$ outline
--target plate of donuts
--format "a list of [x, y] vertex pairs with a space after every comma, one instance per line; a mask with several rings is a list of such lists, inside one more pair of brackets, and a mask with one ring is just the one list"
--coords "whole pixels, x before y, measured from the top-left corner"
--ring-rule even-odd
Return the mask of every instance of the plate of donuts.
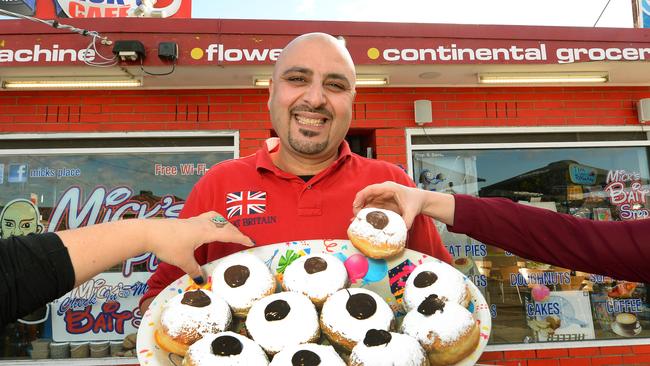
[[385, 259], [375, 259], [368, 257], [355, 248], [349, 240], [307, 240], [282, 243], [251, 248], [211, 262], [203, 266], [209, 281], [199, 287], [186, 275], [173, 282], [158, 294], [143, 317], [138, 331], [137, 354], [140, 365], [188, 365], [217, 364], [213, 357], [230, 359], [228, 364], [266, 364], [264, 360], [271, 360], [271, 365], [292, 365], [298, 356], [305, 365], [311, 359], [320, 359], [323, 365], [379, 365], [391, 358], [411, 358], [391, 361], [395, 365], [474, 365], [479, 358], [488, 342], [491, 329], [491, 317], [485, 298], [471, 280], [453, 267], [425, 254], [406, 249], [399, 255]]

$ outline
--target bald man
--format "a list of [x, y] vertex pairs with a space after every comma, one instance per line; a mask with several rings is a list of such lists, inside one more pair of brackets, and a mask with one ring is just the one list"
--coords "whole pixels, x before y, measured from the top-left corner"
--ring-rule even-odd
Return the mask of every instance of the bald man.
[[37, 207], [30, 201], [26, 199], [16, 199], [7, 203], [0, 214], [0, 238], [5, 239], [14, 236], [28, 235], [34, 233], [41, 233], [43, 230], [43, 225], [40, 224], [39, 219], [39, 213]]
[[[414, 186], [413, 181], [397, 166], [386, 162], [363, 158], [353, 153], [344, 139], [351, 124], [353, 102], [356, 94], [355, 68], [351, 56], [342, 43], [333, 36], [322, 33], [310, 33], [295, 38], [283, 50], [275, 65], [270, 87], [268, 104], [272, 125], [279, 138], [271, 139], [254, 155], [217, 164], [195, 185], [186, 202], [180, 216], [187, 217], [209, 210], [227, 213], [227, 219], [255, 241], [258, 246], [282, 242], [319, 239], [347, 239], [346, 231], [352, 217], [351, 206], [356, 192], [370, 184], [388, 181]], [[443, 245], [431, 219], [420, 215], [415, 220], [409, 232], [407, 246], [449, 262], [451, 258]], [[149, 288], [141, 303], [141, 308], [145, 310], [155, 295], [183, 274], [181, 269], [162, 263], [148, 282]], [[195, 253], [198, 263], [206, 263], [240, 250], [239, 246], [228, 243], [200, 247]]]

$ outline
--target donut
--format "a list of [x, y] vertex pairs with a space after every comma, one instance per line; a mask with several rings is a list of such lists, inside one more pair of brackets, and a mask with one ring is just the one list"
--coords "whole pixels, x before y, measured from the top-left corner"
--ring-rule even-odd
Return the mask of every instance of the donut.
[[434, 293], [425, 298], [417, 308], [408, 312], [402, 323], [402, 331], [418, 340], [424, 349], [432, 366], [454, 364], [465, 358], [475, 350], [479, 342], [480, 332], [477, 322], [466, 308], [454, 302], [445, 302]]
[[412, 337], [404, 334], [389, 332], [379, 329], [370, 329], [367, 332], [363, 342], [359, 342], [352, 350], [350, 357], [350, 366], [428, 366], [429, 364], [427, 357], [422, 347], [418, 341]]
[[270, 295], [255, 302], [249, 312], [245, 324], [249, 334], [269, 355], [273, 355], [288, 346], [318, 341], [320, 337], [320, 331], [317, 312], [313, 304], [306, 295], [294, 292], [282, 292]]
[[220, 332], [228, 329], [231, 323], [232, 318], [229, 306], [225, 301], [210, 291], [199, 289], [192, 291], [188, 291], [172, 297], [163, 307], [160, 318], [160, 328], [155, 330], [155, 341], [164, 349], [174, 354], [184, 355], [190, 345], [201, 339], [203, 334]]
[[394, 315], [389, 305], [377, 294], [369, 290], [361, 288], [351, 288], [340, 290], [328, 298], [322, 308], [320, 321], [321, 329], [331, 344], [344, 350], [350, 352], [354, 346], [365, 338], [366, 332], [370, 329], [380, 329], [388, 331], [392, 328], [394, 321]]
[[446, 298], [447, 301], [454, 302], [466, 308], [469, 303], [471, 296], [467, 282], [464, 276], [454, 268], [444, 263], [436, 261], [430, 261], [417, 266], [409, 276], [406, 282], [405, 287], [403, 301], [404, 306], [407, 311], [417, 308], [420, 304], [428, 295], [435, 294], [442, 298]]
[[316, 307], [320, 309], [327, 298], [338, 290], [345, 288], [348, 284], [348, 278], [347, 271], [342, 261], [329, 254], [321, 253], [303, 256], [293, 262], [285, 269], [282, 286], [284, 290], [302, 293], [310, 298]]
[[206, 334], [203, 338], [192, 345], [187, 352], [183, 361], [183, 366], [205, 366], [218, 365], [229, 366], [252, 365], [268, 365], [268, 358], [264, 352], [254, 341], [233, 332], [228, 331], [215, 334]]
[[346, 366], [345, 363], [331, 346], [320, 345], [311, 343], [306, 343], [287, 347], [280, 352], [276, 354], [270, 364], [272, 366]]
[[351, 242], [357, 249], [370, 258], [379, 259], [391, 257], [402, 253], [405, 247], [407, 235], [407, 228], [405, 223], [401, 216], [392, 211], [378, 208], [365, 208], [359, 211], [348, 228], [347, 234]]
[[212, 290], [222, 296], [230, 306], [235, 317], [245, 318], [254, 301], [271, 294], [275, 292], [276, 286], [275, 278], [263, 261], [256, 256], [249, 253], [241, 252], [226, 257], [219, 261], [212, 273]]

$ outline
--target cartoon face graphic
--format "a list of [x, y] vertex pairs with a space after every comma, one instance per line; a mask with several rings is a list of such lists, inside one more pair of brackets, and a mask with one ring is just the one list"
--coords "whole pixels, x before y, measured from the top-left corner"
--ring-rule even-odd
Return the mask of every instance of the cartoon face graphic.
[[26, 199], [16, 199], [7, 203], [0, 214], [0, 238], [5, 239], [14, 236], [26, 235], [33, 233], [41, 233], [43, 230], [43, 226], [39, 222], [39, 213], [37, 207], [30, 201]]

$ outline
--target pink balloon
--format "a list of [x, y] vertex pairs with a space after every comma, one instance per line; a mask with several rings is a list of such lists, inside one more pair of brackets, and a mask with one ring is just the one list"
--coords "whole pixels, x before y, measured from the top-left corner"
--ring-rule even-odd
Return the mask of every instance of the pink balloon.
[[534, 300], [538, 302], [546, 300], [549, 296], [550, 294], [550, 290], [547, 286], [538, 284], [534, 284], [532, 288], [532, 296]]
[[349, 279], [352, 283], [364, 277], [368, 271], [369, 266], [367, 258], [361, 254], [356, 253], [352, 255], [345, 260], [344, 264], [347, 270]]

